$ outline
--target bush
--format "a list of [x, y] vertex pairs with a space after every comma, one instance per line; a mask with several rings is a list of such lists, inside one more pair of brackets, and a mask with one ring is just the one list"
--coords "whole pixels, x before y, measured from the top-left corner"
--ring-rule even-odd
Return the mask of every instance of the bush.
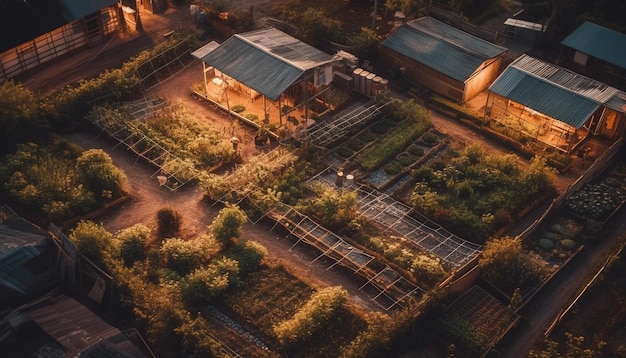
[[423, 148], [415, 145], [413, 145], [408, 148], [408, 152], [412, 155], [416, 156], [417, 157], [421, 157], [423, 156], [425, 152]]
[[80, 221], [74, 229], [70, 233], [69, 237], [77, 246], [79, 253], [83, 255], [97, 265], [104, 266], [104, 253], [110, 250], [113, 238], [113, 235], [106, 230], [103, 226], [89, 221]]
[[115, 166], [110, 156], [101, 149], [91, 149], [82, 153], [76, 160], [76, 171], [79, 181], [102, 202], [122, 196], [124, 183], [126, 179], [124, 172]]
[[431, 133], [426, 133], [421, 138], [424, 143], [430, 146], [431, 146], [435, 145], [438, 141], [439, 140], [438, 137]]
[[284, 321], [274, 327], [274, 333], [281, 344], [288, 347], [294, 347], [310, 339], [317, 332], [324, 327], [326, 323], [330, 320], [336, 311], [347, 299], [347, 291], [339, 286], [323, 289], [313, 294], [307, 303], [294, 314], [292, 318]]
[[247, 113], [249, 114], [245, 114], [245, 118], [254, 122], [257, 122], [259, 120], [259, 116], [257, 114], [251, 113]]
[[541, 238], [543, 239], [540, 239], [538, 244], [540, 248], [547, 251], [551, 251], [555, 246], [554, 242], [552, 240], [545, 238]]
[[119, 251], [120, 258], [123, 260], [125, 266], [130, 267], [135, 261], [144, 259], [146, 256], [146, 245], [150, 236], [150, 229], [142, 224], [138, 224], [120, 231], [116, 236], [116, 239], [120, 242]]
[[400, 154], [397, 158], [398, 162], [404, 167], [406, 167], [410, 166], [416, 162], [418, 158], [418, 157], [411, 154]]
[[243, 113], [246, 109], [247, 108], [243, 105], [241, 104], [238, 104], [231, 106], [230, 110], [233, 112], [238, 113]]
[[388, 175], [394, 175], [398, 174], [402, 171], [403, 165], [398, 161], [395, 160], [385, 165], [384, 170]]
[[570, 250], [576, 248], [577, 244], [574, 240], [568, 239], [563, 239], [559, 241], [559, 246], [565, 249]]
[[239, 272], [238, 270], [237, 261], [227, 258], [222, 259], [212, 262], [206, 267], [201, 267], [196, 269], [187, 277], [181, 283], [181, 292], [185, 300], [188, 304], [193, 306], [206, 305], [211, 299], [215, 297], [238, 281], [237, 276]]
[[241, 234], [240, 230], [242, 225], [248, 220], [244, 212], [235, 205], [228, 205], [219, 211], [218, 215], [214, 219], [209, 228], [210, 231], [219, 242], [227, 246], [231, 244], [233, 239], [239, 238]]
[[181, 275], [185, 275], [192, 271], [202, 263], [203, 255], [201, 251], [197, 250], [193, 243], [177, 238], [168, 238], [162, 245], [160, 250], [165, 261], [165, 266], [175, 271]]
[[161, 208], [157, 213], [157, 233], [160, 239], [166, 238], [170, 238], [176, 236], [180, 231], [182, 224], [182, 216], [178, 212], [171, 208]]
[[268, 252], [266, 248], [261, 244], [255, 241], [250, 241], [246, 240], [232, 248], [227, 255], [238, 262], [239, 272], [242, 274], [247, 274], [256, 271], [263, 259], [267, 256]]

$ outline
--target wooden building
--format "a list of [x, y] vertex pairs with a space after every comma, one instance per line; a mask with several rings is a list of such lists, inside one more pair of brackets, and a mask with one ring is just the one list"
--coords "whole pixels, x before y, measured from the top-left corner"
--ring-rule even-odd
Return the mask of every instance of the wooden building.
[[561, 56], [563, 61], [563, 65], [577, 72], [618, 88], [623, 91], [626, 91], [626, 35], [590, 22], [586, 21], [560, 43], [563, 46]]
[[14, 0], [1, 2], [0, 11], [0, 75], [0, 82], [13, 78], [28, 70], [84, 47], [103, 43], [108, 36], [118, 32], [121, 28], [121, 8], [116, 0], [34, 0], [22, 1]]
[[506, 53], [507, 49], [481, 39], [430, 17], [423, 17], [403, 24], [382, 43], [380, 61], [389, 69], [401, 73], [409, 80], [457, 102], [463, 103], [471, 99], [486, 89], [500, 73], [502, 60]]
[[626, 93], [608, 85], [555, 65], [527, 55], [522, 55], [508, 66], [490, 87], [485, 110], [485, 125], [507, 127], [504, 132], [527, 137], [541, 142], [563, 153], [568, 154], [583, 143], [585, 139], [591, 136], [611, 141], [623, 138], [626, 131]]
[[230, 109], [234, 105], [245, 105], [247, 109], [254, 109], [260, 113], [249, 112], [258, 116], [259, 121], [269, 122], [279, 127], [289, 122], [312, 124], [320, 112], [313, 110], [313, 106], [324, 107], [326, 102], [318, 100], [329, 90], [333, 77], [333, 63], [340, 60], [274, 28], [269, 28], [234, 35], [220, 44], [212, 42], [191, 53], [202, 61], [203, 65], [205, 94], [206, 98]]

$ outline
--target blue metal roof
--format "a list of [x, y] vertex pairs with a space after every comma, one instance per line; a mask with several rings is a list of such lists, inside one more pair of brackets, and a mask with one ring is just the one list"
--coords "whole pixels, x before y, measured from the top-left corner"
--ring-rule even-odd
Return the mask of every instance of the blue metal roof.
[[580, 128], [602, 104], [623, 113], [626, 109], [622, 107], [626, 98], [626, 94], [610, 86], [565, 69], [527, 55], [522, 55], [512, 63], [506, 69], [494, 82], [489, 88], [493, 92], [575, 127]]
[[561, 44], [624, 69], [626, 69], [626, 35], [590, 22], [586, 21], [562, 41]]
[[201, 58], [204, 62], [271, 99], [275, 100], [307, 70], [332, 62], [331, 56], [284, 33], [276, 29], [265, 29], [242, 34], [236, 34]]
[[505, 53], [507, 49], [488, 42], [430, 17], [423, 17], [404, 24], [383, 42], [383, 46], [402, 54], [459, 81], [464, 82], [469, 79], [472, 75], [486, 60], [497, 57]]

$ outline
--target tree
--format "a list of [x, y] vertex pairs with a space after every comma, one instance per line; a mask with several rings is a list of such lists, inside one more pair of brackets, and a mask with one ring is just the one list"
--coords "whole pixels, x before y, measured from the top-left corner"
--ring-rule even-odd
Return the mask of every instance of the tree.
[[106, 201], [111, 199], [120, 197], [123, 191], [123, 187], [126, 177], [122, 170], [115, 166], [110, 156], [101, 149], [91, 149], [84, 152], [77, 158], [76, 165], [76, 172], [81, 183], [98, 198], [102, 201]]
[[175, 271], [181, 275], [185, 275], [197, 268], [202, 263], [203, 253], [196, 248], [193, 241], [187, 241], [177, 238], [168, 238], [163, 244], [160, 249], [167, 267]]
[[351, 37], [348, 41], [349, 45], [354, 48], [354, 54], [360, 59], [368, 59], [374, 61], [378, 53], [378, 49], [381, 42], [381, 38], [377, 34], [375, 31], [367, 27], [362, 27], [358, 35]]
[[42, 133], [50, 128], [49, 124], [43, 116], [37, 99], [33, 92], [22, 85], [11, 80], [0, 83], [0, 129], [0, 151], [5, 152], [12, 149], [18, 143], [33, 138], [34, 134]]
[[280, 323], [274, 327], [274, 332], [278, 340], [284, 345], [289, 347], [293, 347], [304, 342], [309, 339], [319, 330], [332, 318], [336, 311], [347, 299], [347, 291], [340, 286], [324, 288], [313, 294], [304, 306], [297, 311], [291, 318]]
[[486, 244], [479, 261], [479, 265], [483, 270], [482, 275], [485, 279], [501, 289], [505, 292], [512, 295], [515, 289], [520, 288], [522, 292], [524, 288], [529, 288], [539, 283], [543, 273], [543, 267], [539, 265], [533, 257], [523, 250], [521, 240], [506, 236], [490, 240]]
[[246, 222], [247, 218], [245, 214], [235, 205], [227, 205], [222, 209], [221, 209], [209, 227], [209, 230], [219, 242], [226, 246], [230, 246], [233, 242], [233, 239], [239, 238], [241, 234], [240, 230], [242, 225]]
[[144, 259], [146, 256], [146, 245], [150, 236], [150, 229], [146, 226], [142, 224], [138, 224], [122, 230], [115, 236], [119, 243], [119, 255], [125, 266], [130, 267], [135, 261]]
[[312, 46], [320, 48], [327, 48], [327, 41], [339, 41], [341, 36], [341, 22], [338, 20], [332, 19], [326, 15], [322, 9], [308, 8], [301, 16], [298, 24], [297, 37], [301, 39]]
[[245, 274], [256, 271], [263, 259], [267, 256], [268, 252], [266, 248], [261, 244], [255, 241], [245, 240], [232, 248], [227, 255], [237, 261], [240, 273]]
[[237, 261], [225, 257], [212, 262], [207, 266], [198, 268], [182, 280], [181, 285], [181, 292], [183, 297], [188, 304], [194, 306], [207, 304], [212, 299], [228, 288], [234, 285], [238, 282], [238, 278], [239, 270]]
[[182, 225], [182, 216], [178, 212], [171, 208], [161, 208], [157, 213], [157, 233], [160, 239], [169, 238], [176, 236], [179, 232]]
[[89, 221], [80, 221], [74, 229], [70, 233], [69, 237], [77, 246], [79, 252], [97, 265], [105, 265], [105, 253], [110, 252], [111, 245], [113, 240], [113, 235], [106, 230], [102, 225]]

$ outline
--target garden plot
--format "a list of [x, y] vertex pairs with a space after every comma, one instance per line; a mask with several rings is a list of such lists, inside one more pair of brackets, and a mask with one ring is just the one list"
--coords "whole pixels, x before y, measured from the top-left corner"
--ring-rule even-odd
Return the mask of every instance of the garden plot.
[[[457, 268], [462, 266], [480, 253], [482, 246], [462, 239], [448, 232], [438, 225], [423, 217], [420, 221], [409, 215], [413, 210], [409, 207], [394, 200], [387, 195], [371, 189], [362, 184], [356, 184], [348, 190], [355, 190], [357, 194], [357, 199], [360, 215], [380, 224], [390, 232], [395, 233], [406, 238], [424, 250], [432, 253], [443, 261], [451, 268]], [[309, 180], [309, 184], [318, 183], [334, 187], [336, 178], [332, 171], [326, 170]]]
[[478, 286], [474, 286], [462, 296], [455, 301], [444, 313], [440, 321], [440, 328], [443, 333], [452, 340], [456, 347], [460, 349], [469, 356], [481, 356], [491, 348], [520, 318], [516, 313]]
[[564, 207], [571, 213], [581, 218], [603, 223], [611, 217], [615, 211], [621, 207], [626, 201], [626, 192], [623, 188], [626, 186], [626, 180], [621, 180], [614, 177], [608, 177], [599, 182], [586, 184], [576, 192], [569, 196]]
[[403, 307], [408, 299], [421, 295], [423, 290], [403, 277], [392, 269], [380, 263], [372, 256], [356, 248], [333, 233], [316, 223], [307, 216], [300, 213], [293, 208], [284, 204], [277, 206], [266, 215], [275, 222], [273, 229], [279, 224], [297, 239], [292, 248], [302, 241], [320, 251], [320, 255], [316, 257], [313, 261], [326, 257], [334, 261], [330, 268], [338, 264], [353, 271], [367, 281], [360, 289], [371, 297], [378, 305], [387, 310], [397, 307]]
[[382, 109], [392, 102], [377, 103], [373, 101], [368, 102], [348, 110], [338, 118], [328, 121], [320, 122], [309, 129], [304, 130], [301, 134], [299, 139], [309, 139], [313, 145], [319, 148], [324, 149], [345, 137], [348, 133], [374, 119], [380, 114]]

